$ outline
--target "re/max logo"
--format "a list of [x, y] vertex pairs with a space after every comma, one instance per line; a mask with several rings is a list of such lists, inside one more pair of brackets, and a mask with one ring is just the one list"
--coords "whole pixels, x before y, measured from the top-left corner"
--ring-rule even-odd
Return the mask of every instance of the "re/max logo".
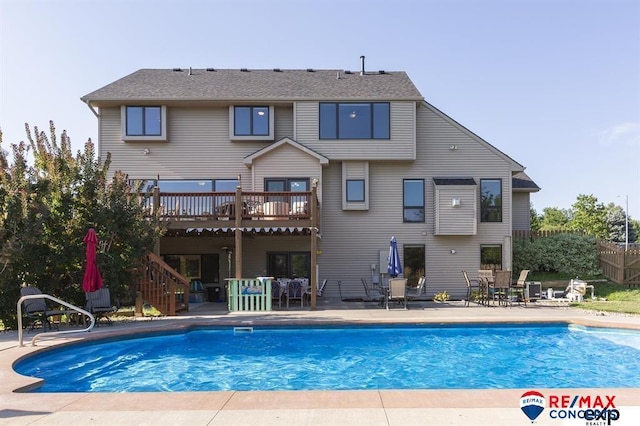
[[589, 408], [610, 409], [616, 409], [615, 401], [615, 395], [611, 396], [605, 394], [604, 399], [599, 395], [593, 396], [589, 395], [583, 396], [577, 395], [573, 396], [569, 395], [551, 395], [548, 399], [550, 408]]

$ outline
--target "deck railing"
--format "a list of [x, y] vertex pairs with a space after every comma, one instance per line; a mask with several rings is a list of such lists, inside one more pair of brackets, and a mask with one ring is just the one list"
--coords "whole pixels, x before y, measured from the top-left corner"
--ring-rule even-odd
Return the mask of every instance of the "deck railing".
[[152, 196], [145, 201], [148, 212], [158, 212], [161, 218], [177, 220], [218, 220], [222, 221], [235, 220], [237, 212], [241, 212], [241, 220], [311, 220], [311, 202], [319, 203], [317, 200], [312, 200], [312, 192], [240, 192], [240, 199], [235, 192], [207, 192], [187, 193], [161, 192], [155, 187]]

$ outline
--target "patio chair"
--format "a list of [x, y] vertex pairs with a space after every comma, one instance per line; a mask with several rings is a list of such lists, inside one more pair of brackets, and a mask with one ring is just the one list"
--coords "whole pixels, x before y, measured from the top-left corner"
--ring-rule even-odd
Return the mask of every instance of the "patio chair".
[[387, 311], [389, 308], [389, 303], [392, 302], [401, 303], [404, 309], [407, 310], [407, 293], [406, 291], [407, 279], [403, 278], [393, 278], [389, 280], [389, 285], [388, 294], [385, 299], [385, 303]]
[[[467, 272], [465, 270], [461, 270], [464, 277], [467, 288], [467, 296], [465, 302], [465, 306], [469, 306], [474, 291], [479, 293], [481, 289], [481, 285], [479, 281], [475, 279], [469, 279]], [[479, 294], [478, 297], [482, 297]]]
[[100, 319], [104, 319], [110, 327], [113, 323], [109, 315], [117, 311], [118, 307], [111, 302], [109, 289], [107, 287], [103, 287], [93, 292], [89, 292], [85, 293], [86, 299], [86, 309], [94, 315], [96, 327], [97, 325], [98, 327]]
[[512, 282], [510, 293], [511, 304], [515, 301], [519, 303], [523, 302], [525, 306], [527, 301], [525, 295], [525, 283], [530, 270], [522, 270], [517, 280]]
[[426, 299], [426, 290], [425, 286], [426, 282], [426, 278], [427, 277], [423, 276], [419, 278], [417, 286], [413, 292], [408, 292], [407, 295], [408, 300], [422, 300]]
[[272, 302], [277, 299], [279, 308], [283, 307], [282, 306], [282, 298], [284, 294], [283, 287], [278, 280], [272, 280], [271, 283], [271, 296]]
[[291, 300], [300, 300], [301, 306], [302, 308], [304, 304], [304, 290], [302, 284], [299, 280], [292, 280], [288, 282], [287, 291], [287, 309]]
[[[29, 299], [23, 301], [25, 316], [31, 320], [29, 327], [30, 331], [35, 329], [36, 325], [41, 324], [43, 329], [45, 331], [47, 325], [50, 331], [52, 328], [50, 317], [58, 315], [63, 315], [68, 312], [64, 310], [52, 310], [48, 309], [45, 298], [38, 298], [36, 299]], [[41, 295], [42, 293], [39, 288], [32, 286], [25, 286], [20, 289], [21, 296], [34, 295]]]
[[492, 297], [494, 303], [497, 301], [499, 305], [504, 303], [506, 307], [506, 305], [511, 303], [509, 296], [510, 287], [511, 283], [511, 271], [505, 270], [499, 270], [495, 272]]
[[[316, 291], [316, 296], [318, 297], [322, 297], [325, 288], [328, 280], [326, 279], [325, 278], [320, 286]], [[305, 297], [309, 302], [310, 304], [311, 294], [311, 290], [309, 286], [305, 291]]]
[[381, 290], [372, 288], [369, 287], [365, 278], [360, 278], [364, 288], [366, 297], [362, 299], [365, 302], [378, 302], [381, 306], [384, 302], [385, 298], [385, 294]]

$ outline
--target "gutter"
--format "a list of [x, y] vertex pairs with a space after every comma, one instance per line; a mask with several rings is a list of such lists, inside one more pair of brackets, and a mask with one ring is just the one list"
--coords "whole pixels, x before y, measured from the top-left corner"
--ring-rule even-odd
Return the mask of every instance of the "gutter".
[[83, 100], [91, 111], [95, 116], [97, 118], [99, 118], [99, 115], [91, 105], [90, 102], [91, 101], [80, 99]]

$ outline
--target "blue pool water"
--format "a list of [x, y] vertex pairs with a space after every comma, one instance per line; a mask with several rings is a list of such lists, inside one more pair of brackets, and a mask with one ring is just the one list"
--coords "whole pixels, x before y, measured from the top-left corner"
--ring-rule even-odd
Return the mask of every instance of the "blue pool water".
[[565, 388], [640, 387], [640, 332], [598, 328], [555, 325], [448, 326], [383, 326], [254, 328], [252, 332], [234, 333], [233, 328], [217, 329], [194, 329], [184, 332], [72, 345], [34, 355], [13, 366], [19, 374], [46, 379], [39, 392], [217, 391], [224, 390], [324, 390], [499, 388]]

